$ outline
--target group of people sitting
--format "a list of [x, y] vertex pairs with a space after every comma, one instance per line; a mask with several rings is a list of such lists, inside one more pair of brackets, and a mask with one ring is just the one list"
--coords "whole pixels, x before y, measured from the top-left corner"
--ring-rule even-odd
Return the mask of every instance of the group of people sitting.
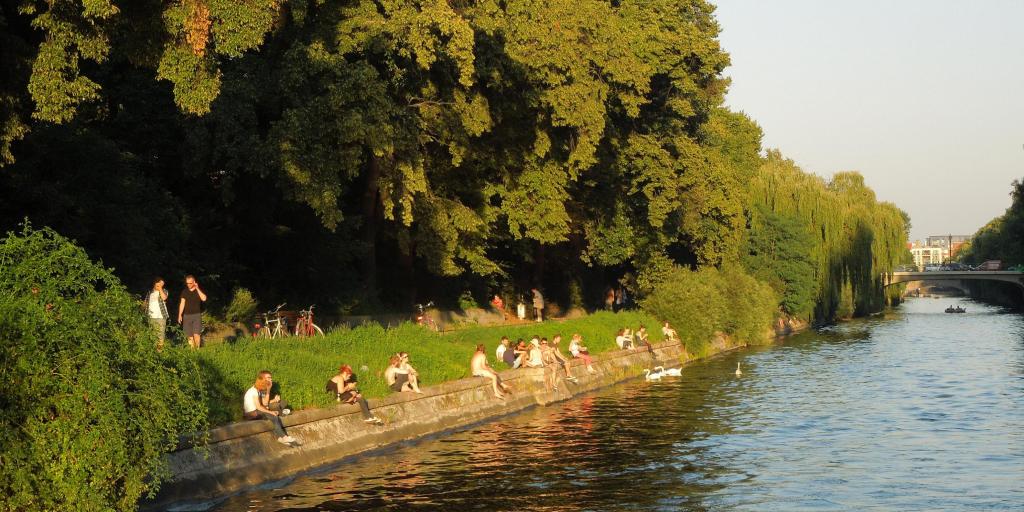
[[[287, 434], [281, 418], [291, 413], [286, 402], [281, 398], [280, 393], [272, 393], [273, 383], [272, 373], [266, 370], [259, 372], [253, 386], [248, 389], [243, 398], [243, 418], [250, 420], [265, 419], [271, 421], [278, 442], [285, 444], [298, 443], [295, 438]], [[365, 423], [383, 424], [382, 420], [370, 413], [369, 404], [358, 389], [358, 378], [349, 365], [341, 364], [337, 374], [326, 382], [325, 390], [333, 394], [338, 403], [355, 404], [359, 406]], [[409, 362], [409, 353], [400, 352], [390, 357], [388, 366], [384, 372], [384, 377], [390, 389], [396, 392], [422, 393], [419, 387], [418, 372]]]
[[[545, 387], [557, 391], [557, 371], [561, 367], [566, 381], [575, 382], [579, 381], [572, 373], [570, 361], [560, 350], [561, 334], [555, 334], [551, 340], [534, 334], [528, 343], [520, 337], [513, 346], [508, 336], [503, 336], [496, 352], [497, 359], [502, 361], [510, 368], [545, 368]], [[245, 393], [243, 401], [244, 418], [252, 420], [263, 419], [271, 421], [277, 440], [284, 444], [297, 443], [296, 439], [288, 435], [281, 419], [292, 412], [279, 394], [272, 394], [273, 381], [271, 371], [264, 370], [259, 373], [253, 386]], [[380, 424], [384, 423], [370, 412], [369, 404], [358, 390], [358, 380], [350, 365], [341, 364], [337, 374], [328, 381], [325, 388], [327, 392], [333, 393], [338, 403], [355, 404], [359, 406], [365, 423]], [[390, 357], [388, 366], [383, 374], [389, 388], [395, 392], [420, 393], [418, 371], [410, 364], [408, 352], [399, 352]], [[490, 379], [495, 398], [503, 399], [506, 394], [511, 394], [511, 387], [502, 381], [496, 370], [488, 364], [485, 345], [478, 344], [470, 362], [472, 376]], [[635, 349], [644, 346], [653, 351], [645, 327], [641, 325], [635, 332], [625, 327], [618, 331], [615, 341], [619, 349]], [[571, 357], [582, 361], [587, 372], [594, 373], [591, 356], [579, 333], [574, 333], [568, 346]], [[676, 332], [666, 321], [661, 328], [666, 340], [679, 340]]]
[[[503, 336], [496, 352], [497, 359], [503, 361], [508, 368], [545, 368], [545, 384], [548, 389], [557, 391], [558, 387], [557, 371], [559, 367], [563, 370], [565, 380], [571, 382], [579, 381], [573, 374], [568, 359], [560, 350], [561, 335], [557, 334], [550, 340], [535, 334], [528, 342], [521, 338], [513, 345], [507, 336]], [[497, 371], [492, 368], [487, 361], [485, 345], [479, 344], [471, 360], [471, 371], [473, 376], [490, 378], [495, 398], [502, 398], [511, 391], [507, 384], [502, 383]], [[573, 358], [578, 358], [582, 360], [588, 372], [595, 372], [588, 350], [582, 343], [582, 337], [578, 334], [574, 334], [569, 345], [569, 351]]]

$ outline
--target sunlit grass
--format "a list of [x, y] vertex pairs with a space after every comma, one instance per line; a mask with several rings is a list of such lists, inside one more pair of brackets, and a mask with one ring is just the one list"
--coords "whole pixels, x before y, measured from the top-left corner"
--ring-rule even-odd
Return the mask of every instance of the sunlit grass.
[[562, 333], [561, 351], [567, 354], [569, 339], [573, 333], [581, 334], [591, 353], [599, 353], [615, 349], [614, 337], [617, 329], [628, 326], [634, 329], [642, 323], [648, 327], [651, 341], [661, 341], [661, 333], [657, 319], [643, 312], [630, 311], [617, 313], [601, 312], [578, 319], [486, 327], [472, 327], [439, 334], [410, 323], [388, 329], [372, 324], [351, 329], [341, 328], [330, 331], [324, 338], [245, 339], [234, 343], [205, 347], [197, 353], [209, 379], [207, 389], [210, 394], [210, 418], [212, 424], [221, 424], [241, 418], [241, 399], [244, 392], [252, 383], [257, 372], [264, 369], [270, 370], [284, 397], [297, 409], [333, 404], [333, 398], [324, 389], [328, 379], [335, 375], [340, 364], [350, 364], [358, 376], [361, 390], [368, 397], [379, 397], [389, 394], [383, 375], [390, 355], [400, 351], [410, 352], [410, 363], [418, 370], [422, 385], [429, 385], [469, 376], [469, 360], [479, 342], [485, 344], [492, 365], [503, 370], [505, 365], [494, 360], [494, 351], [502, 336], [528, 339], [535, 334], [549, 338]]

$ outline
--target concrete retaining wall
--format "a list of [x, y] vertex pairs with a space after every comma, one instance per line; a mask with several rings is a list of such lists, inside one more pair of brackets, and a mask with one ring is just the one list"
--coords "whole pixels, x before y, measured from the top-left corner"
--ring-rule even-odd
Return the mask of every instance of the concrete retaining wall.
[[[168, 456], [173, 478], [162, 487], [156, 501], [145, 504], [145, 508], [154, 508], [167, 503], [204, 500], [226, 495], [259, 484], [283, 478], [363, 452], [406, 440], [465, 426], [491, 418], [558, 401], [642, 375], [642, 369], [659, 365], [674, 367], [690, 360], [684, 348], [678, 341], [654, 345], [653, 350], [618, 351], [594, 357], [595, 374], [588, 373], [578, 360], [571, 369], [580, 382], [574, 384], [563, 381], [564, 372], [558, 370], [557, 391], [545, 389], [543, 369], [508, 370], [500, 373], [502, 380], [513, 387], [513, 394], [503, 400], [494, 397], [488, 379], [468, 378], [423, 388], [424, 394], [400, 393], [369, 402], [373, 413], [385, 421], [383, 426], [365, 424], [356, 405], [348, 405], [298, 412], [284, 419], [289, 434], [301, 441], [301, 446], [290, 447], [277, 443], [269, 421], [252, 421], [233, 424], [211, 430], [206, 451], [184, 445]], [[714, 342], [713, 353], [735, 348], [723, 337]]]

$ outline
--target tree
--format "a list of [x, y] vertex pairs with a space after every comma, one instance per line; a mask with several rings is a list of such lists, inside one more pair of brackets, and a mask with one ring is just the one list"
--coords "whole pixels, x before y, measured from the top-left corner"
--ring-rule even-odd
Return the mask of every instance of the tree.
[[49, 229], [35, 230], [27, 226], [19, 234], [10, 233], [0, 243], [0, 382], [5, 391], [0, 397], [0, 491], [4, 496], [2, 510], [134, 510], [139, 496], [156, 490], [167, 474], [163, 454], [177, 444], [179, 435], [204, 430], [206, 413], [201, 376], [191, 354], [168, 346], [162, 354], [155, 351], [156, 336], [140, 312], [138, 300], [130, 295], [108, 269], [90, 261], [84, 251]]
[[782, 309], [791, 316], [808, 318], [813, 310], [817, 296], [816, 268], [812, 256], [814, 248], [813, 238], [808, 229], [798, 218], [774, 213], [762, 205], [756, 205], [748, 228], [746, 249], [742, 257], [743, 264], [755, 277], [770, 284], [780, 296]]

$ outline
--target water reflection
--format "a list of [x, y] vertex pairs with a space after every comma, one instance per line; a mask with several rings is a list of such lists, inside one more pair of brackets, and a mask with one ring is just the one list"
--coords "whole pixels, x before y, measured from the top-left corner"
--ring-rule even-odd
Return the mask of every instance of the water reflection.
[[[1022, 508], [1024, 473], [1024, 323], [1018, 315], [961, 300], [968, 312], [959, 316], [942, 314], [949, 301], [921, 299], [910, 302], [894, 314], [795, 336], [779, 346], [736, 353], [688, 367], [680, 378], [654, 383], [632, 382], [556, 406], [537, 409], [441, 438], [393, 449], [379, 455], [348, 460], [321, 473], [297, 479], [283, 488], [256, 491], [226, 500], [217, 510], [566, 510], [952, 510]], [[743, 360], [743, 378], [733, 376], [736, 360]]]

